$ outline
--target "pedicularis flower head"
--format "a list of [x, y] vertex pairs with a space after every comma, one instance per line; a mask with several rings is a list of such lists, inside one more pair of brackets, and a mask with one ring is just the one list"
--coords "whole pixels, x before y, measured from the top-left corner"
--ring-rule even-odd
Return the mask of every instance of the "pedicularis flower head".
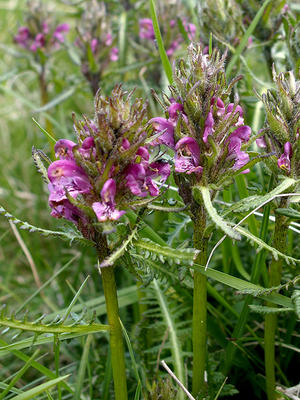
[[90, 84], [93, 92], [95, 94], [99, 87], [99, 83], [102, 74], [111, 62], [116, 62], [119, 57], [119, 51], [115, 44], [116, 41], [113, 35], [111, 27], [110, 19], [106, 12], [106, 8], [104, 2], [99, 2], [95, 0], [85, 2], [85, 6], [77, 28], [78, 36], [75, 43], [79, 49], [81, 54], [80, 55], [82, 61], [81, 66], [82, 72]]
[[276, 89], [268, 90], [269, 91], [261, 96], [265, 107], [267, 116], [264, 128], [262, 130], [263, 136], [256, 140], [259, 147], [264, 147], [274, 155], [267, 160], [268, 166], [277, 174], [281, 173], [296, 179], [300, 177], [300, 81], [295, 79], [293, 72], [281, 73], [277, 74], [273, 67], [273, 78], [276, 84]]
[[160, 193], [157, 181], [164, 183], [170, 173], [169, 165], [160, 161], [150, 160], [150, 154], [145, 143], [152, 130], [146, 127], [146, 119], [147, 105], [140, 99], [136, 99], [131, 106], [131, 99], [133, 92], [127, 93], [122, 90], [121, 86], [115, 86], [111, 97], [105, 97], [98, 92], [95, 99], [95, 118], [91, 120], [85, 117], [83, 121], [74, 121], [74, 126], [77, 138], [77, 142], [61, 139], [56, 142], [55, 149], [57, 160], [51, 163], [48, 169], [49, 189], [49, 204], [52, 209], [52, 216], [69, 220], [76, 224], [85, 237], [96, 241], [97, 232], [101, 231], [101, 222], [114, 221], [119, 219], [134, 202], [139, 197], [156, 196]]
[[19, 28], [17, 33], [14, 37], [15, 42], [22, 47], [34, 53], [41, 52], [48, 54], [58, 49], [65, 40], [65, 36], [69, 29], [69, 25], [66, 23], [57, 24], [49, 18], [46, 12], [42, 12], [43, 8], [41, 2], [29, 2], [29, 12], [26, 19], [27, 25]]
[[233, 80], [228, 87], [226, 83], [224, 66], [225, 56], [221, 57], [218, 51], [213, 51], [211, 55], [205, 54], [200, 46], [190, 45], [188, 51], [188, 61], [180, 60], [174, 71], [174, 85], [170, 86], [171, 98], [165, 96], [166, 112], [167, 118], [153, 118], [151, 122], [155, 130], [162, 133], [152, 144], [162, 143], [174, 149], [175, 153], [175, 176], [181, 191], [186, 190], [182, 195], [189, 203], [191, 199], [191, 189], [193, 185], [209, 186], [216, 189], [223, 187], [226, 182], [230, 182], [236, 174], [248, 172], [249, 155], [245, 150], [251, 134], [250, 126], [244, 125], [243, 111], [237, 99], [233, 102], [228, 99], [234, 83], [242, 77]]

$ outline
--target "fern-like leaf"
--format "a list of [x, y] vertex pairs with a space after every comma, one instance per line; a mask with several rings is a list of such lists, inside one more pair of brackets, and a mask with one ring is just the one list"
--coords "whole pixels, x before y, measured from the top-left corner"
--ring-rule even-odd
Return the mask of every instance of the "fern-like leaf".
[[27, 222], [20, 220], [11, 214], [0, 205], [0, 213], [5, 217], [11, 221], [16, 225], [18, 225], [20, 229], [26, 230], [30, 232], [36, 232], [46, 237], [51, 237], [49, 236], [57, 237], [64, 240], [71, 242], [77, 242], [81, 244], [90, 246], [94, 245], [92, 242], [86, 239], [81, 235], [79, 231], [75, 231], [75, 229], [69, 230], [65, 232], [63, 231], [53, 231], [37, 227], [32, 225]]
[[193, 188], [195, 193], [195, 191], [200, 191], [203, 200], [203, 204], [205, 207], [211, 219], [215, 225], [224, 231], [224, 233], [234, 239], [239, 240], [241, 239], [241, 236], [222, 218], [217, 212], [212, 203], [210, 196], [210, 189], [207, 187], [198, 187], [196, 186]]
[[250, 232], [246, 229], [240, 226], [235, 227], [235, 228], [240, 234], [244, 236], [248, 239], [253, 243], [257, 244], [259, 250], [263, 248], [269, 251], [273, 256], [276, 261], [279, 257], [280, 257], [284, 259], [287, 263], [288, 264], [292, 263], [294, 266], [296, 263], [300, 263], [300, 260], [294, 258], [283, 253], [279, 251], [275, 248], [269, 245], [261, 239], [257, 237]]

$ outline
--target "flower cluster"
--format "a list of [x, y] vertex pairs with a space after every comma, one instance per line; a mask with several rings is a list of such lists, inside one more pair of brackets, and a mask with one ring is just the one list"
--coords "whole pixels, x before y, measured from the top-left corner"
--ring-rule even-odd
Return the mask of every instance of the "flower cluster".
[[65, 41], [65, 35], [69, 30], [69, 24], [64, 23], [57, 25], [52, 21], [50, 19], [46, 13], [41, 12], [42, 6], [40, 3], [31, 2], [29, 5], [30, 12], [27, 18], [27, 25], [19, 28], [17, 33], [14, 37], [15, 42], [22, 47], [34, 53], [35, 53], [39, 50], [47, 54], [52, 51], [59, 49], [60, 45]]
[[274, 155], [266, 160], [267, 164], [275, 173], [281, 172], [297, 179], [300, 175], [300, 118], [300, 81], [296, 80], [292, 71], [285, 74], [281, 73], [277, 75], [275, 69], [273, 69], [273, 78], [277, 86], [276, 90], [270, 90], [261, 96], [266, 110], [267, 118], [265, 125], [261, 131], [261, 135], [256, 141], [258, 146], [266, 149]]
[[[165, 27], [166, 24], [163, 24], [163, 28], [165, 28], [166, 32], [163, 32], [163, 36], [169, 36], [173, 39], [167, 43], [166, 48], [167, 48], [166, 52], [169, 57], [171, 57], [184, 41], [183, 37], [176, 28], [178, 24], [174, 18], [167, 22], [168, 27]], [[144, 18], [139, 20], [139, 35], [140, 39], [144, 39], [148, 40], [153, 41], [155, 40], [155, 36], [154, 31], [152, 20], [148, 18]], [[196, 33], [196, 27], [193, 23], [188, 23], [186, 18], [183, 18], [183, 26], [187, 34], [190, 41], [194, 40]]]
[[236, 98], [235, 102], [229, 102], [229, 96], [233, 85], [240, 77], [236, 78], [228, 87], [226, 84], [224, 66], [225, 56], [221, 58], [218, 52], [214, 50], [211, 55], [204, 54], [200, 46], [189, 45], [189, 60], [187, 64], [181, 59], [174, 72], [174, 79], [175, 85], [170, 86], [171, 98], [165, 96], [166, 108], [166, 118], [157, 117], [150, 120], [156, 132], [162, 134], [152, 143], [165, 145], [175, 150], [175, 177], [179, 187], [184, 187], [182, 183], [188, 180], [191, 184], [185, 186], [190, 188], [189, 202], [190, 198], [192, 185], [196, 184], [220, 187], [238, 173], [245, 173], [249, 171], [247, 167], [249, 156], [245, 149], [250, 138], [251, 132], [250, 126], [244, 125], [243, 111]]
[[83, 121], [73, 121], [77, 137], [77, 143], [66, 139], [61, 139], [56, 142], [55, 149], [57, 160], [51, 163], [48, 169], [49, 187], [49, 204], [52, 209], [52, 216], [67, 219], [77, 224], [78, 228], [85, 234], [91, 235], [91, 222], [96, 221], [102, 222], [118, 220], [125, 212], [128, 207], [133, 204], [135, 197], [155, 196], [159, 194], [158, 182], [153, 179], [157, 178], [161, 183], [165, 182], [170, 173], [169, 165], [161, 161], [150, 160], [150, 155], [145, 142], [151, 132], [149, 128], [145, 129], [147, 107], [141, 99], [135, 99], [134, 105], [130, 104], [132, 92], [125, 97], [126, 93], [122, 91], [121, 86], [115, 86], [111, 97], [106, 97], [98, 93], [95, 102], [95, 120], [90, 120], [85, 117]]
[[85, 3], [85, 8], [81, 17], [80, 22], [77, 28], [78, 36], [75, 42], [75, 44], [80, 51], [82, 63], [81, 68], [84, 75], [89, 82], [93, 92], [95, 94], [99, 87], [99, 81], [103, 72], [111, 62], [117, 61], [119, 57], [119, 52], [118, 47], [114, 46], [115, 41], [113, 37], [109, 19], [106, 13], [105, 4], [102, 2], [98, 2], [94, 0]]

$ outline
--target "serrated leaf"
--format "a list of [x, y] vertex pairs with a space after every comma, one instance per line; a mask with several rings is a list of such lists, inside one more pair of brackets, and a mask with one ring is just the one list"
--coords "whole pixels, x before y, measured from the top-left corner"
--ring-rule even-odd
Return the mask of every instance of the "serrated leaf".
[[0, 319], [0, 325], [8, 327], [13, 329], [17, 329], [23, 331], [28, 331], [33, 332], [39, 334], [47, 333], [56, 334], [71, 334], [76, 333], [83, 334], [92, 333], [109, 330], [109, 325], [97, 324], [94, 323], [90, 324], [69, 325], [59, 324], [44, 324], [32, 322], [25, 322], [7, 317]]
[[224, 231], [224, 233], [234, 239], [239, 240], [241, 239], [241, 237], [223, 218], [218, 214], [211, 201], [209, 188], [201, 186], [201, 187], [196, 186], [192, 189], [195, 191], [200, 191], [201, 194], [203, 199], [203, 204], [212, 220], [220, 229]]
[[137, 231], [137, 228], [135, 228], [125, 241], [123, 241], [122, 245], [110, 255], [106, 258], [104, 259], [100, 265], [100, 268], [109, 266], [114, 265], [117, 259], [121, 257], [129, 244], [131, 243], [135, 236]]
[[289, 208], [277, 208], [276, 210], [275, 208], [275, 213], [282, 215], [283, 215], [294, 220], [300, 220], [300, 212], [296, 211], [295, 209]]
[[78, 233], [78, 234], [74, 232], [74, 230], [68, 232], [58, 231], [53, 231], [37, 227], [30, 224], [24, 221], [20, 220], [8, 212], [0, 205], [0, 213], [5, 217], [11, 221], [16, 225], [18, 225], [20, 229], [26, 230], [34, 233], [36, 232], [46, 237], [52, 236], [57, 237], [70, 242], [70, 243], [74, 242], [78, 242], [82, 244], [90, 246], [94, 245], [93, 242], [86, 239]]
[[148, 252], [156, 254], [160, 257], [166, 257], [174, 260], [178, 263], [183, 262], [190, 264], [196, 258], [200, 251], [195, 249], [190, 248], [184, 249], [174, 249], [170, 247], [166, 246], [162, 246], [148, 239], [144, 239], [142, 240], [140, 239], [134, 242], [134, 246], [138, 249], [142, 249], [145, 253], [145, 258], [147, 258], [146, 255]]
[[275, 307], [271, 307], [256, 305], [249, 305], [249, 308], [253, 311], [262, 314], [278, 314], [284, 312], [290, 312], [295, 310], [292, 308], [288, 308], [280, 307], [282, 308]]
[[248, 197], [243, 199], [227, 209], [223, 215], [223, 216], [227, 215], [231, 212], [246, 212], [263, 205], [275, 198], [278, 195], [282, 193], [299, 182], [291, 178], [285, 178], [281, 183], [281, 184], [265, 195], [261, 196], [256, 196], [258, 195]]
[[293, 264], [300, 263], [300, 260], [287, 255], [281, 252], [275, 248], [269, 245], [261, 239], [257, 237], [250, 232], [246, 229], [238, 225], [235, 229], [242, 235], [246, 237], [251, 241], [255, 243], [259, 246], [259, 249], [263, 248], [269, 251], [273, 256], [276, 261], [279, 257], [284, 258], [284, 259], [288, 264], [292, 263]]

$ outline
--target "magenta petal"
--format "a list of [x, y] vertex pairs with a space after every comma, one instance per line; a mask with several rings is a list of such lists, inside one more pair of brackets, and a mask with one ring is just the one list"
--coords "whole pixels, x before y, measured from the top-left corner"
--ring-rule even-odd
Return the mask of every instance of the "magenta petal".
[[140, 146], [136, 154], [140, 156], [144, 161], [149, 161], [149, 153], [146, 147], [142, 146]]
[[200, 157], [200, 151], [199, 146], [197, 142], [194, 138], [190, 137], [184, 137], [177, 142], [175, 148], [178, 153], [179, 150], [184, 151], [183, 155], [190, 156], [191, 156], [194, 164], [198, 165]]
[[139, 20], [139, 29], [140, 27], [139, 33], [139, 37], [142, 39], [154, 40], [155, 39], [155, 35], [153, 25], [152, 20], [148, 18], [144, 18]]
[[241, 126], [234, 131], [233, 131], [229, 137], [229, 141], [233, 140], [232, 139], [232, 138], [237, 137], [243, 141], [241, 142], [248, 142], [250, 138], [251, 134], [251, 129], [249, 126], [245, 125], [243, 126]]
[[57, 32], [61, 33], [59, 32], [68, 32], [70, 28], [69, 24], [65, 23], [61, 23], [63, 24], [58, 25], [56, 29], [55, 28], [55, 33]]
[[155, 131], [159, 133], [160, 132], [165, 131], [164, 133], [160, 135], [157, 139], [154, 140], [152, 144], [154, 145], [159, 144], [164, 144], [170, 148], [174, 148], [174, 127], [173, 123], [164, 118], [160, 117], [155, 117], [157, 118], [152, 118], [149, 122], [153, 124]]
[[204, 143], [207, 143], [207, 140], [208, 136], [212, 134], [213, 132], [214, 121], [212, 112], [210, 111], [208, 114], [207, 119], [206, 117], [205, 125], [204, 129], [203, 138]]
[[264, 136], [260, 136], [260, 137], [256, 139], [256, 143], [259, 148], [266, 148], [267, 146]]
[[92, 203], [92, 207], [96, 215], [99, 222], [104, 222], [108, 220], [116, 220], [120, 218], [121, 216], [125, 214], [125, 211], [120, 211], [111, 206], [104, 203], [96, 202]]
[[179, 112], [183, 112], [184, 109], [182, 104], [174, 102], [174, 103], [171, 104], [168, 109], [169, 117], [176, 120]]
[[72, 150], [73, 148], [76, 144], [72, 141], [65, 139], [61, 139], [57, 141], [54, 148], [55, 154], [55, 156], [60, 158], [61, 159], [73, 160], [74, 159]]
[[171, 171], [170, 166], [168, 163], [164, 162], [154, 162], [149, 165], [150, 169], [150, 173], [147, 175], [153, 178], [154, 177], [160, 176], [161, 177], [160, 182], [163, 183], [166, 181], [169, 176]]
[[110, 54], [110, 60], [113, 61], [117, 61], [119, 57], [119, 51], [118, 47], [113, 47], [112, 49], [111, 47]]
[[291, 167], [290, 158], [292, 155], [292, 146], [290, 142], [286, 142], [284, 145], [284, 152], [278, 160], [278, 167], [288, 172], [290, 172]]
[[50, 164], [49, 168], [48, 169], [48, 177], [51, 183], [55, 182], [59, 180], [63, 177], [69, 178], [80, 177], [87, 182], [89, 182], [86, 174], [85, 171], [72, 160], [57, 160]]
[[105, 182], [101, 191], [101, 197], [103, 201], [103, 202], [113, 204], [115, 204], [115, 200], [114, 200], [116, 192], [116, 184], [115, 180], [110, 178]]

